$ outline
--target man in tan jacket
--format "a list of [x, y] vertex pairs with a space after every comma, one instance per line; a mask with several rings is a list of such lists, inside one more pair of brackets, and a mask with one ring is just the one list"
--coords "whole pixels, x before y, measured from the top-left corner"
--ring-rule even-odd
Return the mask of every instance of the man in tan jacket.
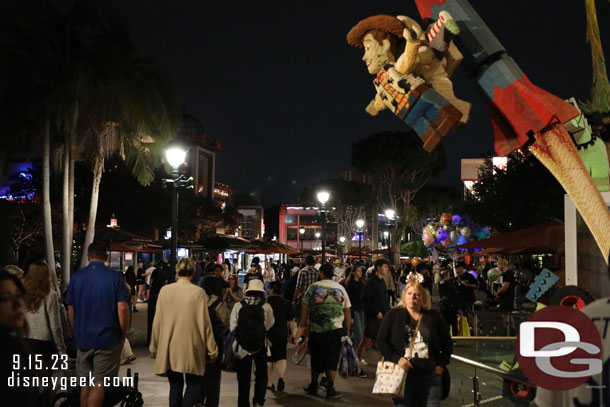
[[[170, 407], [195, 404], [200, 396], [203, 383], [203, 376], [207, 357], [210, 362], [214, 362], [218, 355], [217, 345], [214, 339], [212, 327], [208, 311], [207, 296], [204, 290], [190, 283], [196, 266], [191, 258], [181, 258], [177, 265], [177, 282], [163, 287], [158, 295], [157, 308], [152, 329], [152, 334], [150, 346], [151, 358], [156, 359], [155, 368], [155, 374], [168, 377], [170, 385], [169, 402]], [[186, 389], [183, 395], [183, 389], [186, 378]]]

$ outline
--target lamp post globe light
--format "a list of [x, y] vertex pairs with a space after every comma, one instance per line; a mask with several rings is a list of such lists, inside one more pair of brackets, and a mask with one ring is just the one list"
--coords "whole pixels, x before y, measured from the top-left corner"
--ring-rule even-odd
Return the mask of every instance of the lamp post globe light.
[[175, 271], [177, 260], [177, 245], [178, 211], [178, 205], [179, 195], [178, 184], [180, 180], [179, 167], [185, 162], [187, 151], [184, 145], [178, 142], [172, 142], [165, 148], [165, 154], [167, 162], [172, 166], [172, 180], [167, 180], [173, 185], [172, 198], [172, 222], [171, 245], [172, 247], [170, 259], [170, 269]]
[[324, 206], [328, 200], [330, 196], [330, 193], [326, 191], [321, 191], [317, 193], [317, 198], [320, 203]]
[[[389, 262], [393, 265], [393, 257], [391, 241], [391, 234], [390, 230], [392, 222], [393, 221], [395, 216], [395, 212], [393, 209], [389, 208], [385, 210], [386, 224], [388, 228], [388, 231], [384, 232], [384, 235], [388, 240]], [[387, 232], [387, 237], [386, 235]]]
[[325, 257], [326, 235], [325, 227], [326, 225], [326, 212], [325, 205], [328, 200], [330, 196], [330, 193], [326, 191], [319, 191], [317, 194], [317, 198], [321, 205], [321, 213], [323, 217], [322, 228], [322, 248], [321, 263], [324, 264], [325, 262]]
[[315, 235], [316, 239], [319, 239], [321, 235], [320, 232], [316, 232]]
[[363, 228], [365, 223], [363, 219], [360, 219], [356, 220], [356, 225], [358, 229], [357, 234], [358, 232], [359, 250], [359, 262], [361, 262], [362, 258], [362, 244]]
[[299, 231], [300, 239], [300, 244], [301, 258], [303, 254], [303, 241], [304, 235], [306, 231], [304, 227], [300, 227]]
[[385, 210], [385, 215], [388, 220], [394, 219], [395, 213], [396, 212], [392, 209], [390, 208]]

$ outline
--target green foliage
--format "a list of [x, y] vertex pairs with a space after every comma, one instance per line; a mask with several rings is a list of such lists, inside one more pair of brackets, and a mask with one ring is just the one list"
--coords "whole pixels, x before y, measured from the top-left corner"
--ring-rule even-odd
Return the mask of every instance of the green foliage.
[[352, 147], [351, 161], [353, 166], [371, 177], [373, 187], [375, 191], [379, 208], [390, 208], [395, 210], [396, 218], [392, 230], [392, 247], [398, 247], [407, 226], [411, 225], [417, 213], [414, 200], [420, 190], [432, 178], [438, 175], [446, 167], [446, 159], [444, 147], [440, 144], [433, 152], [429, 153], [424, 150], [420, 138], [413, 132], [384, 132], [371, 135], [354, 143]]
[[405, 253], [408, 257], [419, 257], [423, 258], [428, 257], [429, 253], [428, 249], [424, 245], [423, 241], [418, 239], [414, 241], [406, 243], [401, 246], [401, 252]]
[[424, 185], [418, 193], [414, 201], [416, 208], [416, 212], [417, 218], [425, 218], [436, 217], [443, 213], [459, 214], [462, 215], [465, 205], [463, 197], [463, 193], [461, 189], [446, 186], [428, 185]]
[[471, 216], [475, 223], [491, 227], [501, 232], [523, 228], [557, 219], [563, 219], [564, 190], [558, 182], [546, 168], [534, 157], [523, 158], [516, 153], [509, 157], [508, 165], [505, 171], [494, 169], [491, 158], [487, 158], [479, 171], [480, 181], [474, 184], [474, 195], [468, 200], [466, 212]]

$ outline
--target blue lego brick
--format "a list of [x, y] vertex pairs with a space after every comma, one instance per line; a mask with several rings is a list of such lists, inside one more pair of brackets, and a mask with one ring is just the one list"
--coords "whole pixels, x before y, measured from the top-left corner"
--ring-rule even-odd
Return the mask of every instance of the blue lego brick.
[[523, 73], [512, 57], [505, 56], [502, 58], [494, 62], [480, 71], [476, 79], [477, 84], [487, 100], [492, 100], [495, 96], [494, 91], [497, 87], [504, 89], [514, 82], [523, 78]]

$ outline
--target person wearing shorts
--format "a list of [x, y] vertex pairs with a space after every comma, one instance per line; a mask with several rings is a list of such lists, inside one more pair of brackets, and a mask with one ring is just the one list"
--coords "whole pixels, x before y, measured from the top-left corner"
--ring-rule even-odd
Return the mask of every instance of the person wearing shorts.
[[81, 387], [80, 406], [102, 407], [104, 399], [104, 378], [117, 377], [122, 347], [125, 340], [129, 322], [128, 294], [122, 274], [105, 267], [104, 263], [107, 259], [107, 248], [105, 243], [93, 242], [88, 248], [89, 265], [75, 273], [72, 277], [67, 291], [68, 317], [77, 348], [76, 370], [79, 377], [93, 377], [95, 385]]
[[350, 336], [351, 315], [350, 311], [351, 305], [348, 294], [343, 286], [332, 280], [334, 273], [333, 264], [325, 263], [320, 268], [319, 276], [320, 280], [310, 285], [302, 298], [301, 321], [296, 337], [300, 337], [303, 331], [309, 331], [308, 347], [311, 357], [311, 381], [304, 391], [311, 395], [317, 395], [318, 389], [318, 378], [321, 373], [326, 372], [326, 398], [337, 398], [342, 395], [334, 389], [334, 381], [340, 354], [341, 340], [342, 336]]

